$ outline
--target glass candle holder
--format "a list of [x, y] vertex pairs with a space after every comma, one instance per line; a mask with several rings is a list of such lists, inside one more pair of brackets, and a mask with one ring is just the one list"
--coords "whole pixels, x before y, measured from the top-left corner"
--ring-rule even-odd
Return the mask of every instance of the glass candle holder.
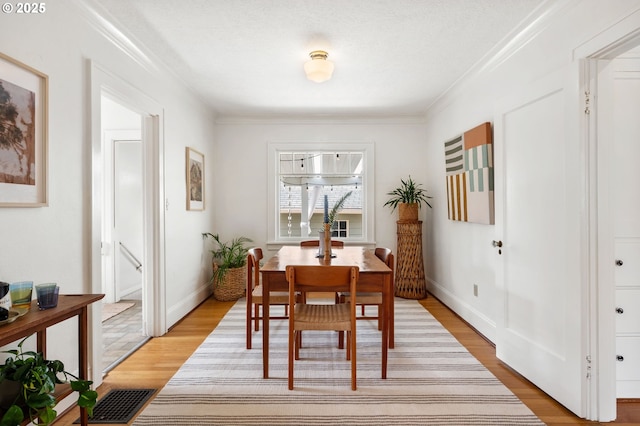
[[38, 304], [39, 309], [42, 310], [48, 309], [56, 307], [58, 302], [59, 288], [58, 284], [52, 283], [48, 283], [46, 284], [42, 284], [36, 285], [36, 293]]
[[10, 283], [10, 294], [12, 303], [12, 307], [15, 307], [24, 309], [29, 310], [31, 306], [33, 287], [33, 281], [21, 281], [21, 282]]

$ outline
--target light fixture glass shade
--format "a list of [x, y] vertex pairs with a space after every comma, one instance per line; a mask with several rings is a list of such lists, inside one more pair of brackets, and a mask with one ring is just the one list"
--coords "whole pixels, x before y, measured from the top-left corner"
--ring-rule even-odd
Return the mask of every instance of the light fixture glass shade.
[[325, 51], [314, 51], [310, 53], [311, 59], [304, 64], [304, 69], [308, 79], [317, 83], [321, 83], [330, 79], [334, 69], [334, 64], [326, 59], [328, 55]]

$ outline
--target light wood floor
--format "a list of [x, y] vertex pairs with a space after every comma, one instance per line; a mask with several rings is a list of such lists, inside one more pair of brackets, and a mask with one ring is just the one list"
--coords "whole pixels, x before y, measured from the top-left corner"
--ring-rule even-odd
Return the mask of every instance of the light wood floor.
[[[203, 303], [169, 331], [165, 336], [152, 339], [108, 374], [98, 389], [100, 397], [112, 389], [135, 388], [155, 388], [160, 390], [210, 333], [235, 302], [219, 302], [211, 298]], [[562, 425], [600, 425], [601, 423], [582, 420], [571, 413], [521, 376], [499, 361], [495, 356], [495, 348], [450, 310], [431, 295], [419, 302], [427, 309], [481, 362], [535, 413], [544, 422], [549, 426]], [[618, 421], [602, 425], [640, 425], [640, 402], [624, 402], [618, 404]], [[79, 415], [79, 410], [75, 408], [58, 418], [56, 425], [72, 425]]]

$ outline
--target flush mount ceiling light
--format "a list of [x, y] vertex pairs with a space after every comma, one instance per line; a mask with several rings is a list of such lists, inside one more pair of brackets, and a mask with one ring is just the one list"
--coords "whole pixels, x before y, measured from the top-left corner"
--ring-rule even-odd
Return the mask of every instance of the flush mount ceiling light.
[[327, 60], [328, 52], [317, 50], [310, 53], [311, 60], [307, 61], [304, 65], [304, 69], [308, 79], [317, 83], [321, 83], [330, 79], [332, 75], [334, 68], [333, 62]]

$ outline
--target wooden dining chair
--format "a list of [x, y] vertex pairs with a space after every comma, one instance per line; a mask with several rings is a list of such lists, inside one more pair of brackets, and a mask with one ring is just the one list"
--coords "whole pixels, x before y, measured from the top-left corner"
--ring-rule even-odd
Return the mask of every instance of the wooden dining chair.
[[[378, 329], [382, 330], [383, 310], [383, 306], [382, 293], [376, 292], [356, 292], [357, 306], [361, 306], [361, 313], [357, 318], [358, 320], [365, 319], [369, 320], [376, 319], [378, 322]], [[391, 249], [379, 247], [374, 250], [376, 256], [386, 264], [391, 270], [391, 285], [393, 289], [394, 269], [394, 256]], [[348, 303], [350, 300], [350, 292], [338, 292], [337, 295], [336, 303]], [[377, 306], [376, 315], [367, 315], [365, 309], [366, 306]], [[344, 334], [340, 332], [339, 341], [340, 348], [343, 347]]]
[[[252, 336], [253, 330], [259, 331], [259, 325], [262, 318], [261, 313], [263, 302], [262, 286], [260, 283], [260, 262], [263, 258], [263, 253], [261, 248], [253, 248], [248, 250], [247, 261], [247, 276], [246, 299], [246, 349], [252, 349]], [[270, 315], [271, 319], [288, 319], [288, 304], [289, 306], [288, 292], [284, 292], [270, 292], [269, 302], [270, 306], [279, 305], [284, 305], [284, 316], [276, 316]]]
[[[302, 240], [304, 241], [300, 241], [300, 246], [303, 247], [319, 247], [319, 240]], [[331, 246], [334, 247], [340, 248], [344, 247], [344, 241], [331, 239]]]
[[301, 331], [309, 330], [347, 331], [347, 360], [351, 360], [351, 389], [356, 391], [356, 307], [355, 298], [351, 299], [350, 303], [336, 304], [316, 304], [308, 303], [296, 298], [297, 292], [320, 291], [338, 291], [349, 290], [351, 294], [355, 293], [359, 270], [358, 266], [303, 266], [287, 265], [286, 270], [286, 275], [289, 286], [289, 303], [291, 307], [289, 318], [288, 363], [288, 384], [289, 390], [293, 390], [294, 370], [294, 359], [299, 360], [301, 341]]
[[[319, 240], [315, 239], [317, 240], [306, 240], [300, 241], [300, 247], [319, 247]], [[344, 241], [331, 239], [331, 247], [339, 248], [343, 248], [344, 246]], [[338, 299], [338, 293], [335, 294], [336, 302]], [[303, 293], [303, 297], [307, 298], [306, 297], [306, 293]]]

